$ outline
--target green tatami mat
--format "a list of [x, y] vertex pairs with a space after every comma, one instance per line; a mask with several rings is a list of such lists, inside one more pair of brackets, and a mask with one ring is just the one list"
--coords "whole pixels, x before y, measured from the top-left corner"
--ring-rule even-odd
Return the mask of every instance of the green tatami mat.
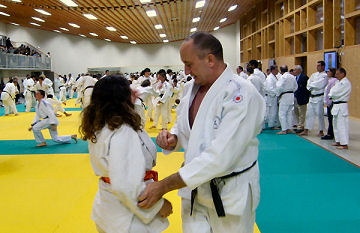
[[56, 143], [51, 140], [46, 140], [47, 146], [45, 147], [36, 147], [37, 144], [35, 140], [0, 140], [0, 155], [33, 154], [71, 154], [88, 153], [88, 146], [87, 142], [80, 140], [79, 139], [76, 145], [72, 139], [72, 144], [60, 144]]
[[[79, 139], [77, 144], [72, 143], [70, 144], [60, 144], [56, 143], [51, 140], [46, 140], [48, 146], [39, 148], [35, 146], [38, 144], [35, 140], [0, 140], [0, 155], [5, 155], [28, 154], [69, 154], [88, 153], [88, 146], [87, 142], [83, 141], [84, 140]], [[158, 152], [162, 152], [161, 148], [157, 146]], [[151, 138], [155, 142], [155, 138]], [[182, 150], [179, 152], [183, 152], [183, 148]]]
[[262, 233], [360, 233], [360, 169], [323, 149], [295, 135], [277, 135], [272, 131], [264, 131], [259, 137], [260, 143], [259, 162], [261, 178], [261, 200], [257, 211], [256, 221]]

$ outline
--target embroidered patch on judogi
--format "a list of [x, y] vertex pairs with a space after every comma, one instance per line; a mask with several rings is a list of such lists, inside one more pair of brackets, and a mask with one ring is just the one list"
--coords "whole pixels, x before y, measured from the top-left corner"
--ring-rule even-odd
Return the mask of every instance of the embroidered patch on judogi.
[[236, 95], [233, 97], [233, 101], [236, 103], [240, 103], [243, 99], [243, 96], [241, 95]]

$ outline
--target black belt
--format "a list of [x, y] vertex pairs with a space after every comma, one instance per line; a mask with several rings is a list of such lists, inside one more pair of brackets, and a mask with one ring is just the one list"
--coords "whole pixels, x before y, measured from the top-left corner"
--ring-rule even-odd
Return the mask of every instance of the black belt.
[[[251, 166], [241, 171], [237, 172], [233, 172], [227, 175], [220, 177], [215, 178], [210, 181], [210, 185], [213, 201], [218, 217], [225, 217], [225, 212], [219, 191], [218, 187], [215, 180], [218, 179], [225, 179], [242, 174], [249, 170], [256, 165], [257, 161], [257, 159]], [[197, 188], [195, 188], [191, 193], [191, 209], [190, 216], [192, 215], [193, 207], [195, 198], [197, 194]]]
[[324, 95], [324, 93], [319, 93], [321, 94], [314, 94], [316, 95], [310, 94], [310, 98], [311, 96], [312, 98]]
[[287, 92], [283, 92], [279, 95], [279, 99], [281, 99], [282, 95], [286, 94], [287, 93], [295, 93], [292, 91], [285, 91]]
[[14, 99], [10, 94], [10, 93], [6, 91], [2, 91], [8, 94], [13, 101]]
[[85, 90], [90, 88], [94, 88], [94, 86], [87, 86], [83, 91], [84, 94], [85, 92]]
[[337, 102], [332, 102], [332, 104], [338, 104], [347, 103], [347, 101], [335, 101]]

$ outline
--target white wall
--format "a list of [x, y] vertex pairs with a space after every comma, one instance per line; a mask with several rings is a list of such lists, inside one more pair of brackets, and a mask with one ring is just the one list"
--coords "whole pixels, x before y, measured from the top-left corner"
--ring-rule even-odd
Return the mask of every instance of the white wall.
[[[182, 68], [183, 66], [180, 58], [179, 51], [182, 41], [163, 44], [151, 44], [139, 45], [141, 44], [132, 45], [127, 43], [107, 42], [103, 40], [86, 38], [72, 35], [23, 27], [0, 23], [0, 34], [3, 30], [13, 41], [20, 42], [27, 42], [36, 47], [40, 46], [40, 50], [46, 53], [50, 51], [52, 59], [52, 70], [59, 74], [71, 73], [76, 74], [86, 72], [87, 68], [102, 67], [124, 67], [124, 72], [129, 70], [138, 71], [146, 67], [164, 67], [162, 66]], [[217, 31], [213, 33], [222, 43], [224, 50], [224, 58], [234, 69], [238, 63], [235, 49], [238, 48], [236, 24], [233, 24]]]

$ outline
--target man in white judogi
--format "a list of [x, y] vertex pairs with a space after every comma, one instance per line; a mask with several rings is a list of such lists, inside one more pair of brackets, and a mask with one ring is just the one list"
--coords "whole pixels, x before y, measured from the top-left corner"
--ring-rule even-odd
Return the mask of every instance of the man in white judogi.
[[279, 79], [276, 84], [279, 100], [279, 118], [282, 130], [276, 134], [284, 134], [291, 133], [292, 123], [292, 118], [294, 106], [294, 93], [298, 87], [295, 77], [288, 72], [288, 67], [285, 65], [280, 67], [280, 72], [281, 70], [282, 75]]
[[156, 128], [160, 116], [161, 114], [162, 120], [162, 129], [167, 129], [167, 126], [169, 118], [168, 113], [169, 115], [168, 107], [169, 109], [169, 104], [171, 96], [171, 84], [169, 84], [166, 80], [166, 74], [165, 70], [162, 69], [157, 73], [158, 83], [154, 84], [156, 85], [156, 91], [159, 95], [154, 99], [153, 103], [155, 107], [155, 117], [153, 125], [149, 128]]
[[35, 91], [40, 90], [41, 90], [45, 91], [46, 95], [46, 96], [50, 94], [51, 95], [54, 97], [54, 91], [52, 87], [53, 86], [53, 82], [43, 74], [41, 74], [38, 81], [35, 85]]
[[47, 146], [41, 130], [48, 129], [52, 138], [54, 142], [61, 143], [71, 143], [72, 138], [77, 143], [77, 134], [71, 135], [59, 136], [57, 130], [57, 126], [59, 125], [59, 121], [56, 117], [53, 109], [51, 104], [45, 100], [45, 91], [39, 89], [36, 93], [36, 98], [38, 102], [36, 106], [36, 115], [34, 121], [31, 125], [31, 127], [27, 130], [31, 131], [32, 129], [36, 142], [39, 143], [37, 147]]
[[249, 75], [249, 76], [247, 80], [251, 82], [256, 88], [261, 95], [262, 96], [264, 97], [264, 83], [261, 78], [257, 75], [254, 74], [254, 72], [253, 68], [249, 67], [248, 66], [247, 71]]
[[156, 140], [158, 145], [168, 153], [170, 149], [176, 151], [183, 147], [185, 151], [185, 164], [178, 172], [158, 182], [148, 185], [144, 192], [139, 198], [139, 206], [145, 208], [152, 206], [164, 194], [172, 190], [182, 188], [178, 193], [182, 198], [182, 220], [184, 233], [193, 232], [200, 233], [204, 232], [221, 233], [250, 233], [254, 231], [255, 211], [259, 201], [259, 169], [257, 164], [258, 148], [258, 141], [256, 137], [260, 132], [264, 117], [265, 104], [263, 99], [254, 86], [247, 81], [237, 77], [228, 64], [224, 63], [221, 43], [212, 35], [202, 32], [197, 32], [189, 37], [182, 45], [180, 50], [181, 58], [185, 65], [185, 72], [193, 75], [195, 79], [186, 84], [184, 95], [178, 108], [178, 118], [171, 132], [163, 131], [159, 134]]
[[325, 125], [324, 116], [324, 96], [325, 88], [328, 83], [328, 79], [327, 75], [325, 71], [325, 61], [317, 61], [317, 72], [312, 74], [307, 84], [307, 89], [311, 92], [306, 114], [305, 127], [304, 131], [299, 134], [304, 136], [308, 135], [309, 130], [313, 129], [314, 125], [315, 118], [318, 117], [318, 125], [319, 131], [318, 136], [324, 136]]
[[5, 110], [5, 116], [8, 116], [9, 113], [14, 113], [16, 117], [18, 114], [18, 113], [15, 102], [15, 95], [16, 95], [18, 91], [16, 86], [14, 84], [12, 79], [10, 79], [8, 83], [5, 86], [1, 94], [1, 99], [3, 103]]
[[333, 102], [333, 107], [331, 111], [333, 118], [333, 124], [334, 130], [335, 142], [332, 146], [337, 146], [337, 149], [348, 149], [349, 139], [349, 116], [348, 105], [347, 103], [350, 97], [352, 87], [350, 81], [346, 77], [346, 70], [343, 68], [339, 68], [336, 72], [336, 77], [339, 81], [330, 89], [329, 97]]
[[74, 95], [74, 88], [76, 83], [76, 79], [74, 78], [73, 78], [72, 74], [69, 74], [69, 77], [67, 82], [67, 86], [68, 86], [70, 91], [69, 96], [70, 99], [72, 99]]
[[266, 75], [258, 68], [259, 64], [258, 61], [254, 60], [250, 60], [249, 62], [249, 66], [253, 68], [254, 70], [254, 74], [259, 76], [262, 80], [264, 83], [266, 79]]
[[247, 77], [249, 77], [245, 71], [244, 71], [242, 66], [238, 66], [236, 70], [237, 71], [237, 75], [242, 78], [247, 79], [249, 78]]
[[267, 111], [266, 112], [266, 117], [269, 129], [270, 128], [275, 129], [279, 124], [277, 120], [278, 118], [278, 107], [276, 83], [277, 81], [278, 70], [277, 66], [270, 66], [270, 70], [271, 74], [266, 78], [265, 83], [265, 95]]
[[78, 91], [79, 89], [78, 93], [82, 92], [82, 106], [83, 108], [87, 107], [90, 103], [92, 92], [97, 80], [98, 79], [94, 78], [88, 74], [87, 74], [83, 76], [81, 76], [76, 82], [75, 87]]
[[27, 75], [26, 78], [23, 83], [24, 87], [24, 94], [25, 100], [26, 112], [30, 112], [33, 102], [33, 96], [32, 92], [33, 92], [35, 87], [35, 83], [33, 79], [29, 76], [31, 75]]

